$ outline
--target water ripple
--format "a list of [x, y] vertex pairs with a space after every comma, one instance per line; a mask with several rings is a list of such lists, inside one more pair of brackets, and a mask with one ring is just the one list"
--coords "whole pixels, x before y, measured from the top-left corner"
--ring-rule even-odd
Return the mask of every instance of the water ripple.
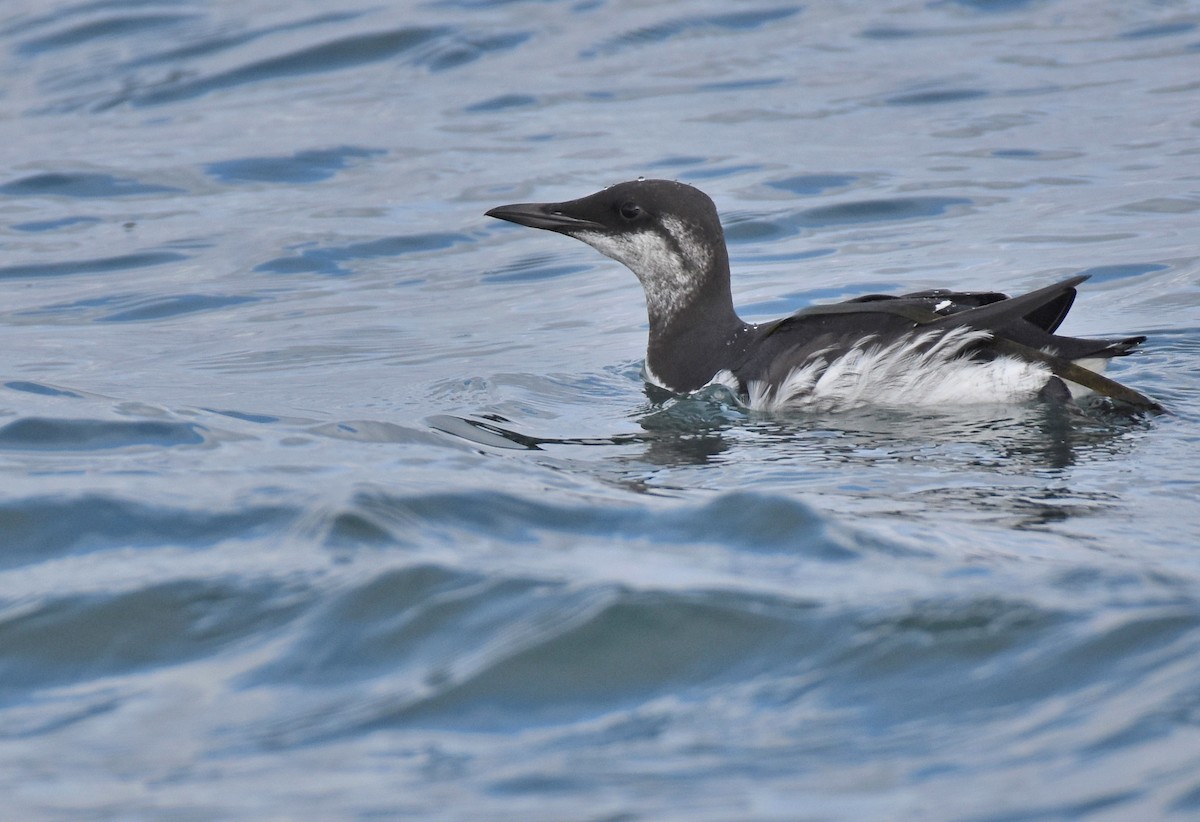
[[859, 175], [822, 173], [799, 175], [769, 182], [770, 187], [805, 196], [809, 196], [819, 194], [830, 189], [847, 188], [859, 179]]
[[0, 567], [13, 567], [79, 552], [170, 545], [197, 547], [210, 546], [227, 539], [252, 539], [287, 526], [299, 516], [298, 510], [286, 506], [248, 505], [231, 511], [182, 509], [177, 507], [152, 505], [125, 498], [99, 494], [86, 494], [78, 496], [27, 497], [0, 501], [0, 529], [5, 535], [4, 551], [0, 555]]
[[286, 622], [305, 605], [292, 586], [280, 582], [189, 580], [150, 586], [116, 594], [72, 595], [41, 603], [34, 607], [0, 611], [0, 646], [6, 648], [0, 664], [0, 701], [32, 691], [183, 662], [216, 653], [219, 649]]
[[921, 219], [943, 215], [952, 208], [973, 205], [972, 199], [959, 197], [905, 197], [855, 201], [808, 209], [799, 213], [796, 224], [806, 227], [823, 227], [886, 221]]
[[[634, 592], [615, 587], [579, 589], [562, 583], [527, 579], [494, 580], [432, 566], [418, 566], [389, 573], [346, 592], [308, 619], [306, 628], [282, 657], [246, 676], [243, 684], [256, 687], [295, 681], [328, 690], [322, 711], [304, 710], [258, 729], [254, 734], [272, 746], [311, 742], [318, 738], [399, 725], [424, 725], [494, 731], [567, 720], [668, 694], [752, 677], [780, 653], [795, 659], [830, 639], [815, 628], [812, 604], [737, 594]], [[390, 683], [384, 692], [348, 703], [339, 691], [354, 693], [383, 681]]]
[[335, 276], [346, 275], [352, 271], [342, 264], [361, 259], [369, 259], [444, 250], [460, 244], [472, 242], [473, 238], [465, 234], [444, 232], [433, 232], [397, 236], [340, 246], [304, 248], [296, 254], [275, 258], [259, 264], [253, 270], [279, 274], [312, 273]]
[[181, 193], [182, 189], [173, 187], [142, 183], [133, 179], [117, 177], [109, 174], [82, 172], [47, 172], [19, 179], [0, 186], [0, 194], [16, 197], [43, 196], [56, 196], [80, 198], [104, 198], [138, 196], [169, 193]]
[[143, 252], [109, 257], [55, 262], [51, 263], [34, 263], [0, 266], [0, 280], [67, 276], [79, 274], [106, 274], [138, 268], [158, 266], [189, 259], [186, 255], [174, 252], [154, 251]]
[[78, 225], [92, 225], [100, 222], [100, 218], [83, 216], [72, 216], [62, 218], [33, 221], [11, 225], [11, 229], [28, 232], [44, 232], [53, 231]]
[[14, 390], [45, 396], [58, 397], [81, 398], [82, 395], [72, 391], [58, 388], [51, 386], [29, 381], [10, 381], [3, 384], [5, 387]]
[[748, 31], [797, 15], [801, 9], [797, 5], [770, 9], [742, 10], [733, 13], [681, 17], [633, 30], [582, 52], [581, 57], [607, 56], [629, 48], [643, 47], [673, 39], [683, 34], [698, 31]]
[[187, 14], [132, 14], [108, 17], [71, 26], [55, 32], [30, 38], [18, 44], [18, 52], [26, 56], [73, 47], [93, 40], [117, 37], [136, 37], [156, 29], [167, 27], [182, 27], [198, 19], [197, 15]]
[[699, 506], [657, 513], [642, 507], [561, 506], [496, 492], [474, 492], [410, 497], [397, 497], [376, 493], [358, 495], [354, 505], [368, 517], [402, 533], [419, 526], [429, 537], [441, 530], [448, 534], [472, 533], [519, 543], [535, 541], [553, 532], [621, 539], [645, 539], [660, 543], [696, 543], [717, 544], [754, 553], [795, 553], [830, 561], [850, 560], [859, 556], [864, 544], [830, 524], [829, 520], [798, 500], [755, 493], [729, 493]]
[[100, 322], [136, 322], [166, 319], [199, 312], [218, 310], [230, 307], [258, 302], [260, 298], [245, 296], [193, 294], [180, 294], [166, 297], [140, 298], [127, 301], [127, 307], [96, 318]]
[[206, 172], [223, 182], [257, 182], [299, 184], [313, 183], [329, 179], [356, 159], [361, 159], [386, 154], [385, 150], [351, 146], [343, 146], [331, 149], [301, 151], [287, 157], [261, 157], [243, 158], [212, 163], [205, 166]]
[[451, 27], [405, 27], [388, 31], [347, 36], [304, 47], [284, 54], [244, 64], [233, 69], [190, 79], [170, 79], [154, 87], [131, 92], [128, 96], [135, 105], [150, 106], [176, 102], [240, 86], [309, 74], [332, 72], [412, 54], [412, 63], [435, 71], [449, 69], [477, 59], [485, 53], [513, 48], [528, 38], [528, 34], [519, 32], [491, 35], [468, 34]]
[[967, 89], [942, 89], [925, 91], [899, 95], [887, 98], [885, 102], [890, 105], [909, 106], [955, 103], [982, 98], [990, 94], [986, 90], [966, 88]]
[[117, 421], [93, 419], [68, 419], [25, 417], [0, 426], [0, 449], [74, 452], [141, 447], [155, 448], [202, 444], [205, 440], [206, 429], [198, 424], [151, 420], [133, 421]]
[[1122, 39], [1134, 40], [1155, 38], [1172, 36], [1178, 34], [1191, 33], [1197, 29], [1197, 23], [1189, 20], [1181, 20], [1132, 29], [1117, 35]]
[[173, 63], [182, 60], [205, 56], [224, 51], [270, 36], [310, 28], [351, 21], [362, 16], [361, 10], [321, 14], [268, 27], [247, 30], [232, 34], [208, 32], [196, 41], [173, 47], [131, 60], [123, 65], [126, 69], [163, 63]]
[[774, 217], [746, 219], [734, 222], [727, 226], [726, 234], [731, 242], [762, 239], [790, 235], [808, 230], [884, 222], [926, 219], [964, 210], [975, 204], [973, 200], [961, 197], [943, 197], [921, 196], [858, 200], [810, 208]]

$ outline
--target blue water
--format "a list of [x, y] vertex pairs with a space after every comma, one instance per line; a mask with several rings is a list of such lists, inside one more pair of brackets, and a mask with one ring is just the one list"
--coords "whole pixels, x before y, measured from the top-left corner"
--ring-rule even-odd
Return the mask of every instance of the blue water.
[[[0, 12], [0, 292], [0, 797], [8, 819], [427, 819], [1136, 820], [1200, 818], [1200, 8], [1188, 2], [656, 3], [628, 0], [398, 3], [6, 0]], [[571, 198], [637, 175], [684, 179], [712, 194], [728, 225], [737, 304], [754, 321], [855, 294], [946, 287], [1016, 291], [1091, 272], [1064, 330], [1075, 335], [1149, 335], [1144, 352], [1115, 363], [1112, 374], [1170, 407], [1164, 416], [1040, 405], [767, 417], [746, 414], [720, 394], [680, 399], [649, 393], [639, 377], [647, 324], [633, 275], [572, 240], [483, 218], [498, 203]]]

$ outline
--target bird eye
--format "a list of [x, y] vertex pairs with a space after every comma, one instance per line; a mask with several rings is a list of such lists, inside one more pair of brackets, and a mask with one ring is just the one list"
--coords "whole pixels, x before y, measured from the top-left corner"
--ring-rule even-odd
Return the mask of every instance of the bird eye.
[[620, 206], [619, 212], [622, 217], [627, 220], [633, 220], [642, 214], [642, 209], [636, 204], [632, 202], [627, 202]]

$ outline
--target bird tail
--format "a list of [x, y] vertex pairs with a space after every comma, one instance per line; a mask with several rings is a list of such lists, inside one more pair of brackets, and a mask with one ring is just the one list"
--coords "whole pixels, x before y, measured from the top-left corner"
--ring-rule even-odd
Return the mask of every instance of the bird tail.
[[[1007, 339], [996, 337], [991, 342], [990, 347], [999, 353], [1010, 355], [1021, 359], [1042, 362], [1057, 376], [1064, 380], [1075, 383], [1096, 393], [1119, 401], [1139, 409], [1157, 413], [1166, 413], [1166, 409], [1150, 397], [1075, 362], [1049, 352], [1035, 349]], [[1122, 356], [1146, 338], [1132, 337], [1111, 343], [1105, 350], [1113, 352], [1101, 356]]]

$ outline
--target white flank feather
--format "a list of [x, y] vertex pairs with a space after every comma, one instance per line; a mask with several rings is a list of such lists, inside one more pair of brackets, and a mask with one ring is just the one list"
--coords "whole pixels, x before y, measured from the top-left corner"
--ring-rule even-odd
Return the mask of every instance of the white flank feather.
[[845, 409], [864, 405], [907, 406], [1009, 402], [1033, 398], [1052, 375], [1047, 366], [1002, 356], [989, 361], [977, 361], [961, 355], [966, 347], [990, 336], [986, 331], [957, 328], [944, 333], [925, 332], [883, 346], [868, 335], [842, 355], [830, 358], [829, 351], [819, 352], [795, 369], [777, 387], [758, 380], [748, 384], [748, 404], [751, 409], [767, 411]]
[[[1103, 374], [1108, 364], [1108, 360], [1104, 358], [1085, 358], [1073, 361], [1075, 364], [1098, 374]], [[1073, 399], [1078, 399], [1093, 394], [1093, 390], [1074, 382], [1068, 380], [1064, 380]]]

